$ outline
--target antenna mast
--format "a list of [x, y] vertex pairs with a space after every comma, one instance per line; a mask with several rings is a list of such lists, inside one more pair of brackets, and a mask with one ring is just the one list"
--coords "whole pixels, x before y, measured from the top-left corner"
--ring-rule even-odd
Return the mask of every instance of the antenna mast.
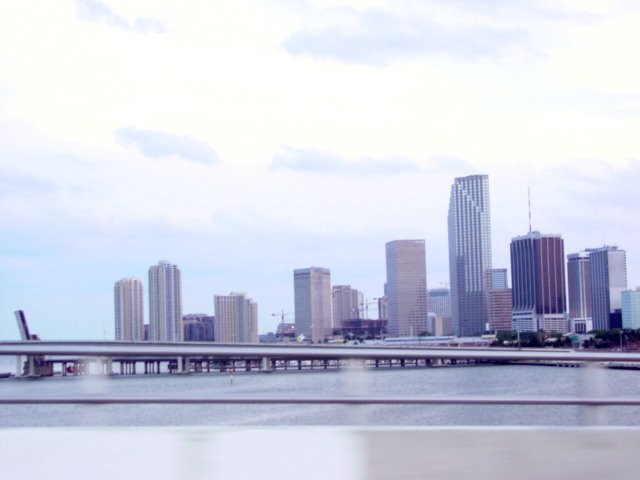
[[528, 209], [529, 229], [529, 233], [533, 232], [532, 231], [531, 212], [531, 204], [530, 185], [528, 188]]

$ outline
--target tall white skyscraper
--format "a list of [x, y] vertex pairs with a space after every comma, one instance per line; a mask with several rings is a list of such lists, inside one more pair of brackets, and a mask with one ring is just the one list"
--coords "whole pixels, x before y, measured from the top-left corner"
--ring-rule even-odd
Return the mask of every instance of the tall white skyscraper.
[[214, 329], [215, 341], [221, 343], [258, 343], [258, 323], [257, 304], [247, 297], [245, 293], [231, 293], [228, 295], [214, 295], [214, 302], [215, 313], [214, 324]]
[[143, 284], [139, 279], [133, 278], [124, 278], [115, 283], [114, 290], [115, 324], [115, 337], [116, 341], [144, 341], [144, 313]]
[[489, 183], [487, 175], [474, 175], [455, 179], [451, 189], [448, 217], [450, 281], [452, 319], [454, 331], [459, 335], [481, 335], [485, 330], [488, 319], [488, 291], [490, 286], [492, 264]]
[[326, 337], [332, 333], [333, 326], [332, 313], [330, 270], [325, 268], [312, 267], [294, 270], [294, 292], [295, 314], [296, 334], [301, 334], [315, 342], [323, 341]]
[[387, 297], [388, 333], [392, 336], [416, 336], [428, 330], [428, 313], [425, 240], [396, 240], [386, 243], [386, 289]]
[[590, 250], [591, 286], [593, 329], [610, 329], [622, 327], [621, 299], [622, 291], [627, 290], [626, 252], [615, 246], [606, 246]]
[[149, 267], [149, 292], [150, 314], [150, 340], [157, 342], [179, 342], [183, 340], [182, 308], [181, 281], [181, 272], [177, 266], [166, 261], [160, 261], [157, 265]]

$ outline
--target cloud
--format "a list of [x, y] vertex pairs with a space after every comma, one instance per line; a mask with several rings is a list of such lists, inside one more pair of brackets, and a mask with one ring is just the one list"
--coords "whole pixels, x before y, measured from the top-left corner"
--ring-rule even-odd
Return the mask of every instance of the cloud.
[[432, 54], [444, 54], [465, 59], [503, 56], [514, 50], [531, 50], [528, 33], [520, 28], [478, 24], [474, 23], [449, 25], [437, 21], [425, 15], [412, 16], [409, 12], [397, 13], [377, 8], [373, 8], [360, 12], [348, 9], [341, 9], [340, 20], [329, 24], [296, 31], [284, 40], [284, 50], [294, 55], [308, 55], [321, 58], [331, 58], [350, 63], [357, 63], [378, 66], [390, 63], [397, 59]]
[[331, 152], [310, 148], [298, 148], [285, 146], [282, 152], [274, 157], [271, 164], [272, 169], [283, 169], [326, 174], [361, 175], [385, 175], [417, 172], [421, 171], [421, 167], [415, 162], [401, 157], [388, 157], [377, 159], [362, 159], [354, 162], [350, 161]]
[[555, 36], [555, 27], [564, 22], [588, 22], [598, 18], [595, 14], [577, 9], [573, 10], [550, 2], [546, 4], [538, 2], [452, 1], [436, 1], [423, 4], [399, 0], [390, 8], [373, 7], [361, 10], [345, 7], [334, 7], [310, 11], [311, 24], [290, 34], [283, 42], [284, 49], [292, 55], [305, 55], [325, 59], [333, 59], [348, 63], [382, 66], [403, 59], [430, 56], [445, 56], [450, 58], [466, 60], [502, 59], [515, 56], [528, 57], [539, 57], [542, 51], [541, 46]]
[[115, 138], [121, 145], [129, 147], [134, 146], [138, 148], [145, 156], [155, 158], [176, 155], [184, 159], [207, 164], [214, 164], [220, 161], [219, 157], [215, 150], [204, 141], [189, 136], [181, 135], [177, 135], [165, 132], [153, 130], [144, 130], [132, 126], [128, 126], [115, 131]]
[[87, 21], [100, 22], [114, 28], [119, 28], [123, 30], [141, 33], [162, 33], [166, 32], [166, 28], [163, 22], [158, 19], [143, 17], [137, 17], [131, 22], [125, 17], [119, 14], [109, 5], [99, 0], [76, 0], [76, 9], [79, 18]]
[[44, 193], [57, 191], [58, 187], [55, 183], [43, 178], [10, 170], [5, 168], [0, 168], [0, 198], [11, 195], [19, 194], [22, 195], [31, 195], [39, 193]]

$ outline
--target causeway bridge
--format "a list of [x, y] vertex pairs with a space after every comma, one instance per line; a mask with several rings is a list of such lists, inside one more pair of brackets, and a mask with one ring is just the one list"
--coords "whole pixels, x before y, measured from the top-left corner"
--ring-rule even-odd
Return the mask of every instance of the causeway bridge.
[[[238, 370], [270, 372], [277, 369], [318, 369], [337, 368], [355, 362], [368, 367], [428, 367], [449, 364], [474, 363], [529, 362], [569, 366], [578, 366], [585, 362], [606, 362], [618, 365], [640, 364], [640, 353], [614, 352], [596, 352], [550, 349], [452, 348], [442, 347], [365, 345], [227, 344], [192, 342], [172, 343], [90, 341], [0, 341], [0, 356], [16, 356], [16, 376], [37, 376], [59, 374], [83, 374], [91, 372], [102, 374], [156, 374], [160, 371], [181, 374], [196, 372], [230, 372]], [[24, 356], [28, 360], [23, 364]]]

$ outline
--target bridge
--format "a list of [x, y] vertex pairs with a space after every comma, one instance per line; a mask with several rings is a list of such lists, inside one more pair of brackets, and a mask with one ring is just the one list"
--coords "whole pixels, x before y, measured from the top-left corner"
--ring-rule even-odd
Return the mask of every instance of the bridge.
[[[44, 361], [49, 368], [44, 370], [53, 374], [53, 365], [60, 364], [62, 374], [66, 372], [65, 366], [72, 365], [75, 372], [81, 372], [81, 367], [89, 362], [99, 365], [99, 374], [113, 374], [113, 364], [119, 364], [121, 374], [136, 374], [136, 365], [143, 364], [145, 373], [159, 373], [162, 365], [166, 365], [168, 372], [183, 373], [242, 368], [246, 370], [271, 371], [278, 368], [338, 368], [346, 362], [360, 361], [364, 365], [376, 367], [434, 366], [444, 363], [513, 362], [553, 362], [557, 364], [575, 365], [584, 362], [640, 363], [640, 353], [614, 352], [595, 352], [549, 349], [448, 348], [440, 347], [361, 345], [356, 346], [338, 345], [297, 345], [190, 343], [112, 342], [66, 341], [20, 341], [16, 342], [0, 342], [0, 355], [17, 357], [16, 375], [39, 376], [38, 369]], [[28, 360], [26, 369], [18, 368], [24, 355]]]

